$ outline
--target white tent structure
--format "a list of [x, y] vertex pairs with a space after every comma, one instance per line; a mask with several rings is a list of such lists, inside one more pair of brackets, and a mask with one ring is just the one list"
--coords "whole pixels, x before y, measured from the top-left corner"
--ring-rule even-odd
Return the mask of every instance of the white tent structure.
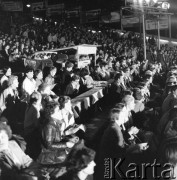
[[76, 51], [75, 58], [77, 62], [78, 66], [78, 68], [84, 67], [85, 66], [89, 64], [90, 64], [90, 60], [89, 59], [85, 60], [83, 60], [81, 61], [79, 57], [81, 56], [79, 55], [90, 55], [90, 54], [94, 55], [95, 59], [95, 65], [96, 63], [96, 57], [97, 47], [100, 47], [100, 45], [93, 45], [84, 44], [80, 45], [74, 46], [69, 47], [56, 49], [44, 51], [39, 51], [34, 53], [37, 54], [43, 53], [54, 52], [59, 52], [59, 53], [63, 51], [75, 49]]

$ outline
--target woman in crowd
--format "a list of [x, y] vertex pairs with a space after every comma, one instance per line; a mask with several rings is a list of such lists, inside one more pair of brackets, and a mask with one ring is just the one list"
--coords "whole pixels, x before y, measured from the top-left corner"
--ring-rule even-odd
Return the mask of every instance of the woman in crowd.
[[66, 127], [74, 125], [75, 121], [74, 119], [74, 115], [72, 109], [71, 98], [68, 96], [60, 96], [58, 102], [59, 102], [60, 110], [62, 118], [64, 121], [66, 125]]
[[95, 164], [94, 160], [95, 156], [95, 152], [92, 149], [88, 148], [82, 142], [75, 145], [68, 155], [68, 156], [65, 162], [66, 162], [66, 168], [67, 172], [61, 177], [57, 179], [60, 180], [84, 180], [88, 179], [88, 176], [93, 175], [94, 171]]
[[45, 77], [44, 83], [51, 85], [54, 85], [55, 83], [55, 76], [57, 72], [57, 68], [53, 66], [54, 67], [50, 67], [49, 69], [49, 73], [46, 78]]
[[52, 90], [53, 89], [53, 85], [45, 84], [47, 83], [43, 83], [39, 86], [38, 90], [42, 96], [42, 109], [44, 109], [46, 104], [51, 101], [56, 101], [56, 103], [59, 97], [57, 96], [56, 95]]
[[11, 68], [7, 66], [8, 67], [4, 67], [3, 72], [4, 75], [2, 77], [0, 81], [1, 85], [1, 91], [2, 91], [8, 87], [8, 80], [11, 75]]
[[66, 157], [66, 154], [67, 148], [71, 148], [74, 146], [74, 142], [68, 142], [62, 141], [62, 137], [64, 129], [65, 124], [64, 123], [61, 119], [59, 112], [59, 104], [55, 102], [47, 102], [49, 103], [45, 106], [44, 113], [45, 119], [43, 119], [42, 126], [42, 144], [43, 146], [42, 151], [39, 157], [39, 162], [43, 164], [53, 164], [60, 163], [64, 161]]
[[34, 74], [35, 74], [36, 88], [37, 91], [39, 87], [43, 82], [43, 74], [42, 70], [38, 69], [37, 69]]
[[16, 121], [18, 118], [19, 112], [17, 113], [19, 98], [19, 94], [17, 89], [19, 84], [18, 79], [18, 77], [16, 76], [11, 75], [8, 80], [8, 87], [1, 93], [0, 98], [0, 106], [1, 114], [5, 116], [8, 120], [11, 126], [12, 124], [10, 123], [15, 123], [15, 119]]
[[64, 120], [65, 125], [64, 134], [65, 136], [69, 136], [69, 135], [73, 136], [77, 136], [81, 139], [84, 139], [85, 130], [85, 126], [84, 128], [83, 124], [78, 125], [75, 123], [74, 114], [75, 110], [72, 107], [71, 101], [70, 97], [66, 96], [61, 96], [58, 101], [60, 106], [60, 111], [62, 120]]
[[33, 178], [45, 179], [46, 175], [45, 171], [42, 170], [41, 166], [32, 160], [29, 156], [24, 153], [17, 143], [13, 140], [8, 140], [12, 137], [12, 132], [10, 126], [9, 126], [4, 123], [0, 123], [0, 159], [1, 179], [3, 180], [7, 180], [5, 179], [11, 180], [15, 180]]
[[168, 172], [162, 175], [164, 176], [160, 178], [163, 179], [167, 178], [171, 180], [173, 179], [176, 180], [177, 178], [177, 161], [176, 157], [177, 149], [177, 143], [176, 138], [173, 139], [169, 140], [169, 142], [166, 142], [166, 143], [161, 151], [160, 157], [161, 163], [161, 164], [165, 164], [164, 165], [162, 169], [161, 167], [162, 171], [165, 171]]

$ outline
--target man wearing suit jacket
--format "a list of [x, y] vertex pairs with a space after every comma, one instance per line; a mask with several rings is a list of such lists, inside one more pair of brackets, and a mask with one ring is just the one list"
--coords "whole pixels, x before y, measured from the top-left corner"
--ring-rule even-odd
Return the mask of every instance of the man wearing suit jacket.
[[[136, 153], [140, 153], [141, 151], [146, 149], [145, 144], [129, 145], [125, 143], [123, 135], [121, 130], [121, 126], [122, 126], [124, 122], [125, 114], [123, 110], [123, 105], [122, 107], [116, 108], [111, 109], [110, 116], [110, 120], [111, 120], [109, 125], [105, 131], [101, 141], [100, 148], [98, 156], [97, 169], [96, 177], [100, 179], [101, 180], [107, 178], [104, 176], [105, 168], [105, 161], [110, 160], [113, 162], [115, 160], [116, 163], [115, 164], [119, 161], [120, 157], [122, 160], [128, 155], [126, 154]], [[126, 162], [124, 162], [124, 163], [121, 168], [122, 168], [122, 171], [124, 171], [126, 164]], [[119, 174], [116, 174], [116, 179], [121, 179], [121, 175], [120, 177]]]

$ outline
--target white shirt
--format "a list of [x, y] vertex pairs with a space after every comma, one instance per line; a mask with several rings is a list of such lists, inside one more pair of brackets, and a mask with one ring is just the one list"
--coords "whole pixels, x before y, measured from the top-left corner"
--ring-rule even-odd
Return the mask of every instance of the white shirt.
[[30, 79], [26, 77], [23, 82], [22, 85], [22, 97], [24, 98], [23, 101], [24, 99], [28, 101], [29, 100], [29, 96], [36, 90], [36, 81], [33, 79], [30, 80]]

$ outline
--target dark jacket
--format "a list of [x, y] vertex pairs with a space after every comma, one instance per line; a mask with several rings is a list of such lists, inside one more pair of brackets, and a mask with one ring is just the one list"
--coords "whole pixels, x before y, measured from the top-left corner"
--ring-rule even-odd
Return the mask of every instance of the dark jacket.
[[60, 163], [64, 161], [66, 157], [66, 151], [67, 145], [66, 147], [66, 142], [62, 142], [61, 131], [61, 124], [55, 122], [54, 119], [51, 118], [49, 122], [42, 130], [42, 144], [43, 146], [42, 151], [38, 158], [38, 162], [39, 162], [42, 164], [50, 164], [48, 165]]
[[55, 123], [54, 119], [51, 118], [49, 122], [42, 130], [42, 138], [43, 144], [46, 149], [50, 149], [52, 150], [60, 148], [66, 148], [66, 143], [61, 142], [61, 124], [57, 123]]
[[105, 131], [101, 141], [99, 156], [100, 158], [104, 158], [108, 157], [110, 158], [121, 157], [124, 151], [125, 145], [125, 144], [122, 132], [121, 133], [121, 129], [116, 122], [111, 122], [107, 129]]
[[72, 80], [71, 76], [72, 72], [70, 72], [65, 69], [62, 74], [61, 85], [62, 83], [63, 89], [63, 93], [65, 91], [66, 87], [71, 81]]
[[74, 89], [72, 84], [70, 83], [69, 83], [66, 88], [66, 92], [65, 90], [64, 95], [66, 95], [70, 97], [71, 98], [73, 98], [79, 95], [79, 90], [78, 89]]
[[106, 166], [105, 165], [106, 162], [111, 160], [113, 162], [115, 158], [116, 161], [120, 158], [125, 156], [123, 155], [126, 150], [125, 148], [125, 144], [122, 132], [121, 133], [121, 129], [119, 126], [116, 122], [110, 122], [110, 123], [106, 130], [105, 131], [101, 141], [98, 157], [98, 160], [96, 168], [96, 179], [99, 178], [97, 179], [103, 180], [105, 175], [104, 171]]

